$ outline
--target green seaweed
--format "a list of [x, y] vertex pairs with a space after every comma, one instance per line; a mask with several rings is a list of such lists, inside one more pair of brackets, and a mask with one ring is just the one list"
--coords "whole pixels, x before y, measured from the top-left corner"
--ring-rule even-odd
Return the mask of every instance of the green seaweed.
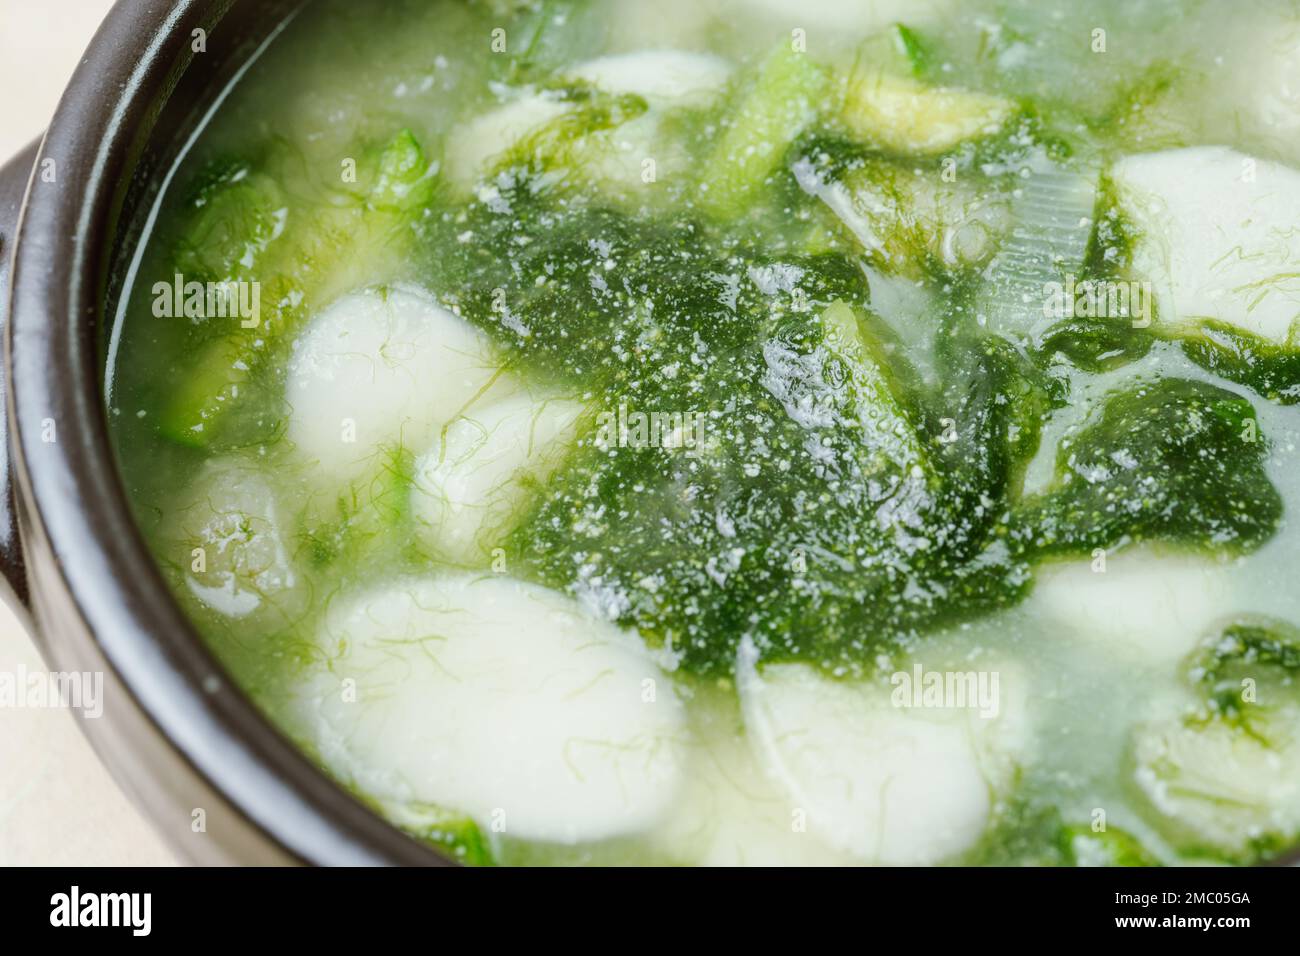
[[1091, 826], [1074, 825], [1063, 828], [1062, 836], [1065, 858], [1070, 865], [1082, 866], [1129, 867], [1146, 867], [1161, 866], [1160, 861], [1153, 855], [1130, 833], [1120, 828], [1108, 825], [1103, 830], [1096, 830]]
[[1199, 323], [1197, 333], [1180, 336], [1180, 342], [1184, 355], [1213, 374], [1248, 387], [1265, 399], [1283, 405], [1292, 405], [1300, 400], [1300, 351], [1265, 340], [1225, 323], [1209, 320]]
[[1016, 510], [1013, 536], [1021, 548], [1038, 555], [1084, 552], [1149, 539], [1218, 551], [1245, 552], [1258, 547], [1276, 532], [1282, 517], [1282, 500], [1264, 472], [1265, 438], [1259, 431], [1253, 406], [1243, 397], [1213, 385], [1182, 379], [1164, 379], [1109, 398], [1101, 409], [1081, 430], [1063, 440], [1057, 456], [1055, 485]]
[[1076, 317], [1063, 319], [1044, 332], [1038, 351], [1054, 359], [1061, 359], [1075, 367], [1091, 373], [1098, 373], [1114, 370], [1139, 360], [1148, 353], [1157, 339], [1144, 328], [1134, 328], [1129, 318], [1093, 317]]
[[1252, 736], [1267, 744], [1268, 717], [1281, 706], [1300, 703], [1300, 629], [1286, 622], [1262, 618], [1250, 618], [1233, 622], [1206, 640], [1188, 668], [1189, 681], [1204, 696], [1207, 719], [1220, 718], [1234, 722]]

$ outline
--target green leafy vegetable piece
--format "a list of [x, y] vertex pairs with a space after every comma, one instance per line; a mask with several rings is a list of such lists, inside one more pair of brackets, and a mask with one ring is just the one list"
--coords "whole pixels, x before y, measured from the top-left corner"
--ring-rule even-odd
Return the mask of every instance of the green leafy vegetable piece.
[[1300, 351], [1273, 343], [1221, 322], [1206, 321], [1199, 324], [1199, 334], [1182, 337], [1182, 349], [1191, 360], [1214, 374], [1246, 386], [1270, 401], [1289, 406], [1300, 401]]
[[[395, 245], [409, 240], [419, 216], [433, 197], [436, 182], [429, 174], [429, 162], [412, 133], [405, 129], [369, 159], [363, 181], [372, 184], [357, 201], [317, 210], [280, 209], [281, 228], [266, 240], [266, 210], [276, 204], [278, 193], [268, 176], [230, 180], [201, 206], [192, 227], [178, 245], [181, 264], [194, 259], [191, 250], [203, 247], [215, 230], [222, 242], [200, 262], [215, 281], [233, 280], [259, 283], [260, 312], [249, 325], [236, 320], [204, 323], [190, 370], [179, 383], [158, 424], [163, 435], [178, 443], [204, 448], [216, 439], [231, 411], [247, 396], [255, 371], [273, 356], [281, 356], [309, 310], [345, 290], [350, 282], [364, 282], [363, 271], [374, 254], [390, 254]], [[261, 255], [234, 259], [235, 252], [261, 245]]]
[[1073, 825], [1064, 827], [1061, 835], [1067, 860], [1071, 865], [1099, 867], [1149, 867], [1161, 865], [1159, 860], [1150, 853], [1133, 835], [1122, 829], [1108, 825], [1103, 831], [1096, 831], [1091, 826]]
[[917, 31], [901, 23], [894, 23], [882, 30], [874, 33], [859, 45], [855, 58], [854, 73], [859, 74], [866, 68], [881, 70], [900, 75], [920, 77], [930, 69], [933, 52], [930, 45]]
[[1282, 500], [1263, 470], [1265, 443], [1249, 400], [1213, 385], [1182, 379], [1165, 379], [1110, 398], [1087, 425], [1062, 441], [1058, 454], [1055, 487], [1027, 502], [1015, 517], [1017, 538], [1024, 547], [1040, 554], [1081, 552], [1152, 538], [1205, 549], [1241, 552], [1252, 550], [1274, 535], [1282, 516]]
[[1195, 687], [1204, 694], [1209, 714], [1234, 721], [1253, 736], [1266, 743], [1268, 717], [1282, 707], [1300, 705], [1300, 629], [1284, 622], [1261, 618], [1236, 621], [1205, 642], [1189, 669], [1189, 676]]
[[[1087, 372], [1098, 373], [1116, 369], [1144, 357], [1157, 339], [1151, 330], [1155, 302], [1128, 279], [1132, 274], [1135, 230], [1124, 213], [1123, 206], [1109, 177], [1101, 175], [1095, 202], [1099, 209], [1077, 280], [1056, 285], [1051, 303], [1063, 309], [1062, 317], [1046, 327], [1036, 341], [1036, 350], [1051, 360], [1062, 360]], [[1126, 289], [1123, 299], [1115, 290]]]
[[[845, 409], [852, 426], [859, 430], [864, 474], [877, 476], [889, 470], [900, 476], [923, 478], [928, 466], [924, 445], [911, 423], [901, 400], [880, 341], [864, 332], [858, 315], [848, 304], [836, 300], [820, 316], [824, 348], [829, 359], [823, 369], [823, 380], [832, 384], [842, 380], [846, 391]], [[785, 386], [773, 383], [770, 389], [775, 394]], [[802, 406], [804, 396], [789, 395]]]
[[472, 819], [444, 812], [437, 820], [426, 824], [405, 827], [413, 836], [430, 844], [459, 863], [471, 866], [494, 866], [497, 862], [490, 843], [478, 825]]
[[1008, 799], [995, 805], [992, 821], [978, 843], [962, 861], [968, 864], [986, 866], [1113, 866], [1118, 867], [1159, 866], [1161, 862], [1128, 831], [1108, 823], [1103, 831], [1096, 831], [1091, 825], [1067, 824], [1053, 798], [1036, 782], [1023, 783]]
[[586, 0], [540, 0], [521, 12], [517, 6], [503, 10], [500, 17], [514, 17], [514, 22], [506, 38], [506, 56], [492, 57], [503, 61], [502, 80], [514, 84], [545, 82], [558, 69], [571, 64], [582, 51], [601, 50], [606, 30], [603, 8]]
[[947, 328], [937, 344], [943, 399], [936, 413], [948, 419], [940, 430], [943, 461], [973, 514], [984, 513], [988, 518], [1001, 517], [1019, 489], [1024, 469], [1037, 450], [1043, 424], [1051, 409], [1063, 403], [1061, 384], [1046, 375], [1006, 340], [962, 322]]
[[1202, 857], [1224, 862], [1248, 864], [1265, 860], [1293, 844], [1300, 831], [1300, 629], [1286, 622], [1259, 617], [1236, 619], [1206, 638], [1187, 660], [1186, 677], [1199, 702], [1183, 715], [1138, 726], [1134, 733], [1135, 780], [1154, 823], [1184, 857]]
[[521, 167], [529, 174], [569, 171], [575, 180], [583, 180], [584, 167], [599, 162], [610, 145], [599, 140], [599, 134], [617, 127], [645, 113], [649, 106], [642, 97], [631, 94], [616, 95], [585, 87], [576, 87], [561, 91], [565, 98], [575, 104], [573, 108], [523, 137], [496, 161], [495, 170], [499, 172]]
[[1099, 373], [1115, 369], [1139, 360], [1148, 353], [1156, 338], [1146, 330], [1132, 327], [1130, 319], [1077, 317], [1064, 319], [1048, 329], [1044, 335], [1039, 350], [1048, 356], [1065, 358], [1071, 365], [1091, 373]]
[[402, 218], [422, 209], [432, 197], [435, 183], [429, 175], [429, 160], [414, 134], [408, 129], [402, 129], [380, 152], [378, 160], [378, 178], [368, 197], [368, 209], [398, 217], [398, 223], [380, 221], [371, 225], [389, 226], [400, 225]]
[[1025, 580], [1016, 562], [969, 537], [970, 526], [957, 524], [895, 369], [869, 319], [835, 302], [814, 321], [792, 315], [755, 348], [707, 359], [694, 379], [699, 393], [690, 406], [704, 414], [703, 450], [691, 457], [655, 448], [588, 448], [553, 479], [548, 498], [515, 536], [511, 548], [542, 582], [567, 589], [673, 650], [691, 673], [729, 675], [741, 640], [750, 636], [766, 660], [803, 660], [834, 670], [871, 671], [878, 657], [923, 626], [1013, 599]]
[[251, 275], [269, 244], [279, 235], [287, 211], [284, 197], [276, 183], [268, 176], [254, 172], [246, 165], [239, 164], [224, 168], [219, 167], [210, 178], [199, 186], [191, 202], [195, 212], [184, 235], [178, 240], [175, 255], [177, 270], [189, 281], [223, 281]]
[[840, 121], [865, 142], [896, 153], [911, 155], [935, 155], [954, 148], [965, 142], [998, 132], [1014, 113], [1016, 105], [1000, 97], [979, 92], [927, 85], [908, 76], [897, 75], [870, 64], [848, 79]]
[[[594, 417], [658, 413], [696, 420], [701, 442], [689, 452], [587, 434], [509, 541], [510, 565], [542, 583], [569, 592], [680, 654], [684, 669], [726, 675], [746, 634], [772, 659], [788, 659], [862, 671], [874, 668], [878, 654], [927, 628], [1012, 602], [1028, 587], [1028, 568], [996, 535], [1010, 500], [1010, 483], [1036, 441], [1042, 374], [1005, 344], [983, 343], [992, 352], [963, 371], [969, 418], [997, 423], [963, 437], [963, 449], [983, 452], [985, 433], [998, 436], [1001, 458], [978, 477], [959, 472], [965, 454], [936, 444], [938, 417], [917, 375], [869, 308], [868, 284], [859, 265], [839, 254], [774, 256], [735, 244], [721, 251], [690, 221], [636, 217], [571, 201], [543, 176], [516, 168], [497, 178], [491, 201], [475, 201], [447, 227], [474, 237], [428, 265], [431, 286], [446, 291], [446, 302], [501, 341], [512, 364], [603, 397]], [[1028, 402], [1004, 403], [1001, 388]]]
[[1053, 803], [1036, 794], [1030, 794], [1023, 783], [1010, 797], [995, 804], [990, 822], [980, 839], [962, 862], [982, 866], [1063, 866], [1072, 864], [1072, 860], [1063, 839], [1065, 828], [1059, 811]]
[[923, 446], [892, 387], [891, 373], [875, 363], [873, 348], [848, 306], [834, 303], [815, 321], [793, 317], [755, 348], [704, 359], [704, 368], [693, 372], [698, 398], [673, 389], [659, 394], [687, 399], [703, 423], [702, 445], [691, 455], [655, 447], [590, 447], [553, 481], [550, 497], [516, 535], [515, 548], [546, 582], [569, 588], [674, 650], [692, 672], [730, 674], [741, 639], [749, 634], [771, 658], [790, 657], [861, 663], [890, 638], [867, 626], [871, 615], [905, 610], [906, 577], [899, 565], [925, 548], [920, 538], [930, 495]]
[[828, 77], [806, 54], [792, 51], [787, 44], [783, 44], [764, 60], [750, 86], [741, 92], [724, 124], [723, 131], [710, 157], [705, 160], [698, 205], [708, 215], [725, 220], [740, 215], [756, 193], [779, 167], [789, 146], [815, 117], [828, 88]]
[[902, 58], [912, 74], [919, 76], [929, 70], [932, 54], [928, 44], [918, 32], [901, 23], [894, 23], [885, 32], [895, 50]]
[[[731, 256], [707, 243], [696, 223], [682, 219], [640, 217], [575, 201], [544, 174], [516, 167], [499, 174], [489, 200], [476, 200], [446, 227], [447, 253], [427, 262], [429, 286], [445, 291], [445, 301], [498, 340], [519, 364], [588, 389], [614, 389], [610, 397], [631, 393], [657, 401], [686, 401], [701, 391], [697, 374], [718, 356], [752, 347], [786, 317], [814, 315], [837, 299], [858, 310], [869, 303], [868, 285], [858, 264], [837, 252], [783, 255], [738, 248]], [[452, 242], [456, 236], [472, 237], [472, 241]]]

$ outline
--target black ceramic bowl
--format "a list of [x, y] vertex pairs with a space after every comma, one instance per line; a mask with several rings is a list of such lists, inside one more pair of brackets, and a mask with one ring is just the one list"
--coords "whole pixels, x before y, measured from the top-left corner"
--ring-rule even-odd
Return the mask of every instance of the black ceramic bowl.
[[[82, 726], [116, 778], [182, 858], [204, 863], [439, 863], [445, 860], [385, 823], [324, 776], [267, 722], [225, 674], [173, 600], [131, 516], [108, 437], [103, 386], [108, 305], [115, 298], [127, 258], [178, 151], [250, 59], [292, 16], [302, 0], [119, 0], [79, 65], [44, 139], [0, 170], [0, 308], [6, 324], [4, 380], [8, 412], [0, 493], [0, 557], [15, 598], [30, 610], [32, 629], [51, 670], [104, 673], [104, 714]], [[196, 808], [204, 810], [205, 832], [192, 828]]]
[[[0, 169], [0, 316], [6, 328], [3, 386], [8, 405], [0, 436], [0, 565], [51, 669], [105, 674], [104, 715], [82, 725], [116, 778], [183, 858], [206, 863], [436, 864], [449, 862], [384, 822], [322, 774], [267, 722], [225, 674], [171, 596], [132, 518], [107, 434], [104, 383], [107, 314], [147, 216], [179, 151], [255, 54], [275, 36], [304, 0], [119, 0], [84, 57], [43, 140]], [[192, 828], [196, 808], [206, 816], [204, 833]]]

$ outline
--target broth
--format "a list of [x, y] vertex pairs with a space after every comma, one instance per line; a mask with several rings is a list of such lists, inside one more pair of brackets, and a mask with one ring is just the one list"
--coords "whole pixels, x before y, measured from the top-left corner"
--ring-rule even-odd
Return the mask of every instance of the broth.
[[242, 78], [179, 164], [120, 307], [110, 352], [110, 425], [137, 518], [178, 600], [243, 688], [324, 770], [397, 825], [468, 863], [795, 863], [1135, 865], [1268, 860], [1300, 837], [1300, 631], [1297, 443], [1300, 177], [1300, 14], [1288, 3], [918, 1], [746, 0], [479, 2], [321, 0], [302, 11]]

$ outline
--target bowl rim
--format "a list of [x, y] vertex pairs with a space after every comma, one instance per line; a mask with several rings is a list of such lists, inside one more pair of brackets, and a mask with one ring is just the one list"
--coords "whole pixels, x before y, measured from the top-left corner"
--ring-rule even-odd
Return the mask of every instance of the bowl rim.
[[[253, 0], [118, 0], [80, 61], [40, 146], [15, 236], [4, 359], [13, 474], [23, 542], [32, 574], [32, 601], [53, 601], [51, 586], [69, 599], [84, 632], [73, 639], [95, 642], [137, 706], [181, 759], [273, 842], [303, 863], [362, 865], [455, 863], [390, 824], [322, 772], [259, 711], [210, 652], [175, 600], [135, 523], [109, 438], [98, 338], [108, 317], [106, 281], [123, 200], [144, 140], [154, 136], [158, 107], [192, 59], [191, 30], [213, 28], [234, 8], [256, 6]], [[46, 189], [35, 174], [45, 158], [57, 163], [58, 188]], [[263, 16], [284, 18], [280, 5], [296, 8], [310, 0], [262, 1]], [[1300, 843], [1269, 863], [1300, 865]], [[46, 418], [56, 422], [58, 439], [47, 443], [40, 434]], [[58, 576], [39, 580], [36, 564]]]
[[[15, 236], [10, 319], [4, 340], [15, 491], [38, 620], [53, 588], [72, 604], [85, 633], [58, 637], [95, 642], [137, 706], [183, 760], [264, 835], [300, 862], [330, 864], [435, 864], [452, 862], [392, 826], [313, 765], [250, 701], [207, 648], [173, 597], [135, 524], [108, 434], [99, 337], [109, 320], [106, 286], [123, 201], [145, 141], [157, 134], [158, 112], [193, 59], [192, 30], [216, 31], [232, 9], [242, 5], [272, 23], [263, 46], [275, 36], [303, 0], [280, 5], [229, 0], [121, 0], [106, 17], [70, 81], [42, 142]], [[46, 158], [55, 161], [56, 183], [43, 183], [35, 173]], [[42, 422], [55, 421], [55, 441], [42, 441]]]

